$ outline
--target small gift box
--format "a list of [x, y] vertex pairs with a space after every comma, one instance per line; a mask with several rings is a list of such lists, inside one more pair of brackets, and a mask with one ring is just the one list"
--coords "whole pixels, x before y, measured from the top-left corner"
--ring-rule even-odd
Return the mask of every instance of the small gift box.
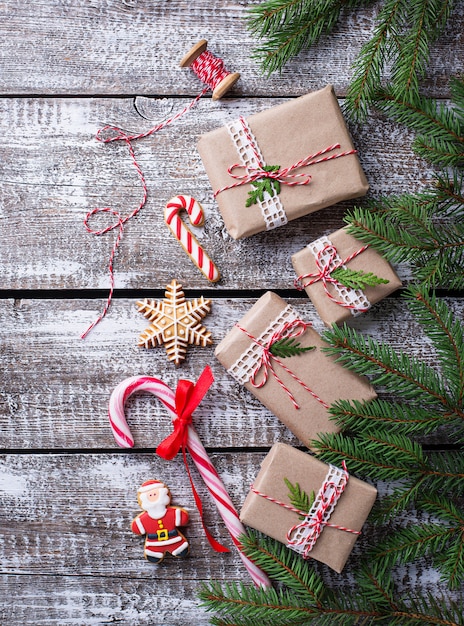
[[292, 256], [292, 263], [297, 276], [295, 283], [296, 288], [304, 289], [312, 301], [324, 323], [328, 326], [345, 321], [366, 311], [374, 304], [402, 286], [401, 281], [387, 260], [369, 246], [364, 245], [352, 236], [343, 228], [333, 233], [328, 237], [324, 236], [312, 242]]
[[362, 170], [332, 86], [325, 88], [255, 114], [246, 119], [240, 118], [199, 138], [198, 148], [228, 232], [235, 240], [283, 225], [289, 221], [342, 201], [366, 195], [368, 183]]
[[307, 446], [319, 433], [338, 432], [338, 427], [330, 418], [328, 410], [331, 403], [339, 399], [370, 400], [376, 397], [375, 392], [366, 379], [357, 375], [335, 362], [335, 358], [321, 351], [327, 344], [309, 324], [300, 319], [298, 312], [273, 292], [266, 292], [231, 330], [216, 348], [215, 355], [232, 376], [249, 390]]
[[[239, 517], [243, 523], [283, 543], [306, 558], [312, 558], [326, 564], [337, 572], [341, 572], [365, 521], [376, 499], [377, 490], [372, 486], [349, 475], [346, 466], [339, 468], [329, 465], [302, 451], [282, 443], [276, 443], [265, 458], [254, 483], [245, 500]], [[296, 503], [295, 492], [299, 492]], [[301, 508], [307, 503], [307, 510]]]

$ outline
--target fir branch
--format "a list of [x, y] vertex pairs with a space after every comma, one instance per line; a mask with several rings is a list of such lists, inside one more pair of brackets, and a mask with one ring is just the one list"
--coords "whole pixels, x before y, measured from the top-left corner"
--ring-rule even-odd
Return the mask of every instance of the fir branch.
[[[280, 563], [282, 575], [279, 580], [286, 588], [277, 591], [273, 588], [257, 589], [240, 584], [221, 584], [213, 582], [202, 587], [200, 597], [207, 610], [218, 612], [218, 617], [213, 618], [212, 623], [233, 626], [253, 626], [257, 624], [278, 626], [316, 623], [320, 626], [353, 626], [360, 624], [376, 623], [390, 626], [397, 625], [421, 626], [425, 624], [445, 626], [463, 626], [461, 608], [443, 599], [424, 596], [417, 592], [411, 598], [398, 593], [388, 569], [377, 566], [363, 568], [357, 575], [357, 588], [348, 594], [333, 594], [326, 589], [318, 575], [312, 575], [306, 597], [295, 594], [286, 583], [293, 581], [293, 565], [303, 560], [276, 541], [269, 539], [264, 540], [266, 545], [262, 550], [262, 541], [252, 532], [248, 536], [253, 547], [250, 551], [246, 542], [242, 544], [246, 555], [255, 561], [256, 554], [266, 553], [266, 564], [259, 563], [272, 579], [274, 574], [265, 568], [268, 561]], [[305, 569], [312, 569], [304, 562]]]
[[309, 494], [302, 490], [299, 483], [292, 484], [287, 478], [284, 478], [284, 482], [289, 490], [289, 494], [290, 502], [292, 506], [300, 511], [299, 519], [305, 519], [308, 512], [311, 508], [315, 500], [315, 495], [314, 490]]
[[331, 276], [338, 282], [343, 285], [352, 289], [363, 289], [368, 286], [376, 286], [380, 284], [386, 284], [390, 281], [378, 277], [371, 272], [365, 272], [361, 270], [358, 271], [347, 268], [339, 267], [332, 271]]
[[419, 133], [413, 144], [414, 151], [431, 163], [446, 166], [464, 166], [464, 128], [462, 124], [462, 112], [460, 94], [460, 89], [463, 82], [456, 78], [453, 81], [453, 94], [457, 94], [457, 101], [453, 102], [454, 108], [422, 96], [417, 93], [400, 93], [392, 87], [379, 92], [376, 106], [390, 117], [400, 123], [405, 125]]
[[286, 337], [272, 343], [269, 350], [271, 354], [277, 357], [285, 358], [302, 354], [308, 351], [311, 351], [315, 349], [315, 346], [311, 346], [303, 347], [300, 342], [296, 342], [296, 339], [291, 337]]
[[450, 501], [442, 498], [435, 497], [427, 499], [422, 499], [417, 502], [418, 508], [428, 512], [433, 516], [440, 518], [440, 523], [429, 523], [421, 525], [410, 524], [405, 528], [397, 530], [390, 536], [376, 545], [370, 552], [371, 557], [381, 561], [383, 567], [392, 567], [398, 563], [404, 564], [425, 557], [429, 557], [434, 565], [442, 574], [442, 580], [448, 582], [450, 589], [459, 589], [464, 580], [464, 512], [459, 511]]
[[427, 405], [437, 404], [444, 407], [448, 410], [454, 410], [453, 401], [449, 398], [442, 379], [436, 371], [423, 362], [401, 351], [396, 352], [387, 344], [380, 343], [370, 337], [366, 338], [355, 330], [345, 325], [341, 327], [334, 326], [329, 330], [324, 331], [323, 337], [330, 345], [322, 350], [336, 357], [337, 362], [342, 362], [344, 366], [362, 375], [369, 375], [374, 385], [383, 385], [387, 391], [398, 394], [409, 400], [413, 399], [423, 402]]
[[373, 0], [268, 0], [249, 9], [247, 20], [247, 27], [256, 38], [265, 40], [264, 45], [256, 47], [252, 56], [259, 61], [263, 72], [268, 75], [277, 70], [281, 70], [288, 61], [302, 50], [318, 42], [322, 35], [330, 33], [336, 24], [343, 6], [357, 6], [367, 4]]
[[424, 76], [429, 58], [430, 46], [438, 37], [444, 28], [450, 12], [450, 2], [446, 0], [411, 0], [407, 5], [407, 11], [404, 18], [407, 28], [397, 35], [395, 41], [397, 48], [397, 54], [392, 70], [392, 78], [393, 88], [397, 94], [407, 93], [418, 94], [419, 84], [419, 79]]
[[438, 299], [434, 293], [429, 294], [427, 289], [412, 286], [405, 293], [409, 308], [421, 325], [426, 333], [432, 341], [436, 352], [439, 357], [441, 369], [447, 380], [447, 386], [452, 396], [454, 403], [459, 407], [463, 408], [464, 396], [464, 329], [460, 322], [442, 300]]

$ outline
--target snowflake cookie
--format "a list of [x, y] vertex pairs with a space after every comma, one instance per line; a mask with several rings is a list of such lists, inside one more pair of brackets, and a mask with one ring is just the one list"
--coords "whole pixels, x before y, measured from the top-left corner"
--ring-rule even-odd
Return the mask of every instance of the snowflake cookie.
[[138, 345], [147, 348], [155, 347], [164, 344], [169, 359], [177, 366], [184, 360], [188, 344], [199, 345], [203, 347], [212, 343], [211, 334], [199, 321], [211, 311], [211, 301], [203, 298], [186, 301], [182, 286], [174, 279], [166, 288], [165, 299], [161, 301], [146, 299], [137, 302], [137, 308], [151, 323], [139, 336]]

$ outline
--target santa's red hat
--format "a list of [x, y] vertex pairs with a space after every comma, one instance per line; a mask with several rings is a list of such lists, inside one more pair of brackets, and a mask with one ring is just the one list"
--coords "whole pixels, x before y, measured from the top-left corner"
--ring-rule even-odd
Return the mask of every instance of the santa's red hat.
[[149, 491], [155, 488], [166, 488], [166, 486], [162, 481], [158, 480], [148, 480], [143, 483], [139, 488], [137, 493], [142, 493], [148, 491]]

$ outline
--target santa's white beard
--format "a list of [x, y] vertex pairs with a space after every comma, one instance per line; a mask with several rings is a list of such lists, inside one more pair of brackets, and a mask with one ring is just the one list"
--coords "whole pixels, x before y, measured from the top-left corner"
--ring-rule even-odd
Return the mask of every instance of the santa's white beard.
[[140, 502], [141, 506], [148, 514], [151, 518], [155, 519], [159, 519], [164, 517], [167, 510], [166, 506], [170, 503], [170, 499], [167, 489], [160, 489], [160, 495], [157, 501], [153, 503], [153, 502], [148, 501], [144, 493], [140, 494]]

